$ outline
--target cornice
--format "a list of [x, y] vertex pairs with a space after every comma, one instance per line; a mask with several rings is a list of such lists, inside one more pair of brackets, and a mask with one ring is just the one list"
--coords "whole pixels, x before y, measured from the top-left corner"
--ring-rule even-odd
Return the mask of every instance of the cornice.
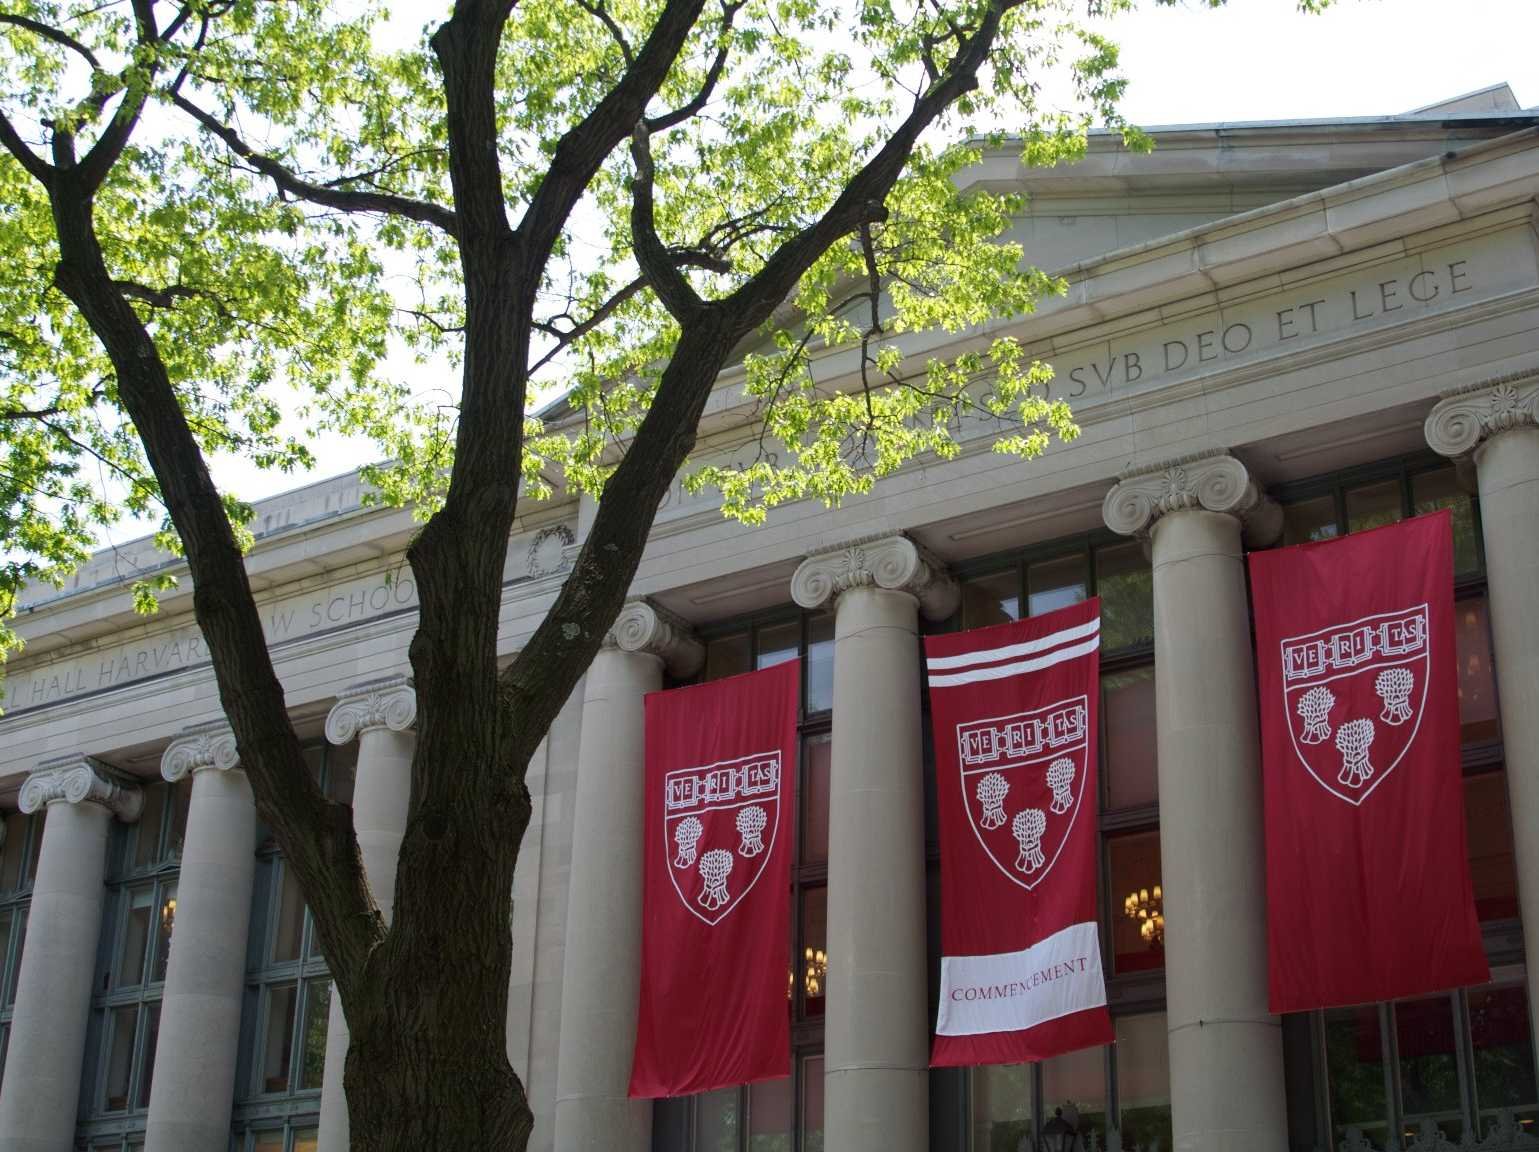
[[605, 644], [627, 652], [652, 654], [662, 659], [672, 675], [683, 679], [693, 675], [704, 662], [705, 650], [686, 621], [662, 607], [645, 599], [634, 599], [624, 606], [605, 638]]
[[135, 783], [90, 756], [73, 754], [43, 762], [26, 779], [19, 793], [19, 808], [25, 814], [35, 813], [54, 803], [78, 804], [88, 802], [99, 804], [119, 819], [130, 823], [137, 820], [143, 808], [143, 793]]
[[219, 720], [191, 726], [177, 735], [167, 746], [161, 760], [161, 774], [166, 781], [176, 783], [186, 776], [208, 767], [225, 772], [238, 766], [239, 758], [234, 735], [225, 721]]
[[1506, 431], [1539, 426], [1539, 369], [1531, 369], [1484, 381], [1446, 393], [1427, 418], [1424, 427], [1427, 441], [1433, 450], [1447, 457], [1465, 457], [1487, 439]]
[[1282, 526], [1281, 509], [1263, 493], [1242, 461], [1226, 452], [1191, 454], [1124, 472], [1103, 501], [1103, 518], [1110, 529], [1124, 535], [1147, 536], [1161, 517], [1185, 510], [1200, 510], [1230, 515], [1243, 522], [1249, 542], [1261, 546], [1274, 541]]
[[417, 704], [412, 678], [406, 675], [395, 675], [356, 683], [340, 691], [336, 703], [328, 714], [325, 724], [325, 733], [329, 742], [337, 745], [346, 744], [369, 730], [384, 729], [400, 732], [411, 728], [415, 721]]
[[901, 533], [859, 538], [808, 556], [795, 571], [790, 585], [795, 603], [806, 609], [818, 609], [852, 588], [869, 587], [905, 592], [913, 596], [928, 619], [944, 619], [955, 610], [961, 590], [942, 562], [917, 543]]

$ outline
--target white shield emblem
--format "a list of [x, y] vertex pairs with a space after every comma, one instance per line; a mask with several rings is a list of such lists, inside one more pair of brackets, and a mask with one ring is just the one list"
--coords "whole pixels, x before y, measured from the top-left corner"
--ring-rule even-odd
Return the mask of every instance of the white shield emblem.
[[1325, 791], [1358, 806], [1392, 774], [1416, 738], [1425, 705], [1430, 657], [1430, 634], [1426, 603], [1398, 611], [1378, 614], [1283, 640], [1280, 646], [1285, 715], [1296, 756]]
[[725, 918], [757, 882], [772, 851], [778, 829], [782, 764], [779, 750], [667, 773], [664, 785], [665, 850], [670, 881], [686, 909], [712, 926]]
[[1013, 882], [1030, 891], [1052, 870], [1078, 814], [1085, 789], [1089, 740], [1087, 698], [1081, 695], [1039, 709], [957, 725], [957, 738], [964, 806], [978, 841], [998, 869]]

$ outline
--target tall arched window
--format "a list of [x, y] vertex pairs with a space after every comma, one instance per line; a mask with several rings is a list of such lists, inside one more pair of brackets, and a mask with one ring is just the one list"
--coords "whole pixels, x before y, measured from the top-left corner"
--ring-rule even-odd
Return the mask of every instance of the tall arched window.
[[93, 1152], [118, 1152], [142, 1148], [149, 1103], [163, 989], [175, 924], [177, 887], [192, 784], [190, 777], [174, 785], [163, 782], [143, 783], [144, 807], [136, 823], [113, 822], [107, 868], [107, 888], [80, 1108], [82, 1143]]
[[24, 941], [33, 881], [45, 823], [40, 816], [9, 812], [4, 815], [4, 839], [0, 846], [0, 1082], [2, 1082], [10, 1035], [10, 1023], [14, 1009], [17, 978]]

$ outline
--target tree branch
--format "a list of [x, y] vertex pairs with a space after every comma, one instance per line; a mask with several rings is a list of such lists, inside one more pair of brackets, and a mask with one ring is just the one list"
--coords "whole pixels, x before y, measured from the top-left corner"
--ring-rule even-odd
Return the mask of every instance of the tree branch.
[[353, 996], [362, 981], [367, 957], [384, 934], [383, 922], [369, 894], [348, 807], [325, 799], [306, 767], [268, 647], [243, 560], [223, 503], [154, 340], [110, 275], [94, 224], [92, 198], [76, 181], [57, 180], [49, 191], [59, 250], [54, 282], [82, 314], [113, 364], [119, 398], [138, 435], [162, 498], [182, 543], [192, 576], [195, 616], [207, 641], [222, 704], [236, 737], [242, 762], [252, 781], [259, 816], [274, 830], [286, 859], [293, 864], [318, 925], [326, 955], [345, 999]]
[[57, 169], [32, 150], [21, 137], [6, 114], [0, 110], [0, 143], [13, 155], [26, 171], [46, 187], [51, 187], [53, 179], [57, 173]]
[[977, 75], [992, 48], [1005, 13], [1020, 5], [1024, 0], [993, 0], [984, 12], [976, 31], [963, 41], [942, 75], [920, 98], [881, 148], [866, 162], [823, 215], [779, 248], [754, 277], [720, 303], [744, 322], [743, 334], [758, 326], [790, 295], [799, 279], [832, 244], [862, 225], [886, 219], [885, 199], [897, 181], [919, 137], [955, 100], [978, 86]]
[[259, 173], [269, 178], [280, 191], [298, 199], [352, 213], [370, 213], [399, 216], [437, 227], [450, 235], [458, 235], [459, 226], [456, 212], [442, 206], [395, 194], [342, 189], [306, 180], [286, 166], [252, 149], [235, 130], [179, 93], [172, 93], [172, 102], [225, 144], [231, 152]]
[[655, 133], [668, 129], [698, 114], [708, 103], [721, 77], [730, 54], [730, 32], [734, 18], [745, 0], [733, 0], [722, 5], [722, 16], [721, 37], [717, 53], [698, 92], [689, 102], [671, 111], [646, 120], [648, 130]]
[[12, 25], [31, 32], [36, 35], [54, 42], [74, 52], [85, 60], [94, 72], [100, 72], [104, 70], [92, 50], [76, 38], [58, 28], [20, 14], [6, 13], [0, 12], [0, 23]]
[[585, 319], [569, 328], [561, 329], [548, 322], [535, 322], [534, 327], [557, 341], [556, 345], [529, 368], [528, 375], [533, 375], [568, 347], [602, 324], [620, 307], [639, 293], [647, 284], [645, 277], [637, 277], [619, 289]]
[[[131, 137], [152, 87], [154, 76], [159, 67], [158, 53], [152, 51], [147, 69], [149, 75], [126, 80], [121, 103], [97, 139], [77, 166], [74, 177], [88, 193], [93, 193], [99, 188]], [[154, 0], [133, 0], [133, 8], [140, 46], [153, 49], [160, 41], [154, 15]], [[104, 109], [108, 97], [104, 95], [97, 108]], [[124, 72], [125, 77], [133, 70], [131, 65]]]
[[660, 379], [651, 407], [608, 483], [589, 533], [556, 600], [524, 648], [500, 678], [499, 709], [515, 727], [514, 739], [520, 754], [530, 752], [600, 646], [604, 629], [616, 617], [643, 555], [660, 500], [696, 441], [699, 420], [721, 367], [741, 338], [764, 322], [788, 297], [801, 276], [824, 251], [862, 224], [886, 218], [883, 202], [902, 172], [921, 133], [958, 97], [977, 85], [976, 75], [993, 45], [1004, 12], [1023, 0], [993, 0], [975, 33], [962, 45], [940, 80], [925, 93], [888, 140], [855, 175], [825, 214], [780, 247], [754, 277], [725, 299], [689, 305], [693, 293], [655, 235], [650, 209], [650, 159], [643, 122], [632, 136], [638, 171], [632, 199], [633, 247], [654, 289], [674, 297], [671, 307], [685, 305], [679, 340]]
[[191, 299], [205, 294], [200, 290], [180, 284], [159, 288], [128, 280], [114, 280], [114, 285], [123, 295], [140, 300], [155, 307], [166, 309], [174, 307], [175, 301], [181, 299]]
[[531, 201], [517, 230], [527, 243], [532, 266], [543, 267], [571, 213], [606, 158], [630, 134], [676, 61], [704, 6], [704, 0], [668, 0], [646, 40], [621, 79], [585, 117], [563, 135], [558, 142], [547, 173]]
[[656, 232], [653, 192], [654, 169], [646, 123], [638, 120], [632, 135], [631, 152], [636, 171], [632, 184], [631, 226], [633, 252], [642, 273], [670, 314], [681, 321], [698, 312], [704, 303], [683, 274]]
[[624, 32], [614, 20], [603, 0], [577, 0], [578, 6], [600, 21], [616, 42], [621, 52], [624, 61], [628, 67], [634, 63], [634, 52]]

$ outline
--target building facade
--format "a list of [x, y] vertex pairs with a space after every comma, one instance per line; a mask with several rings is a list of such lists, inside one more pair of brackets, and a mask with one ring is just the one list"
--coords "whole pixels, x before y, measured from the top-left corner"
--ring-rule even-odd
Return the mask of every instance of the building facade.
[[[754, 530], [724, 520], [712, 498], [675, 488], [660, 509], [629, 605], [528, 769], [535, 809], [516, 875], [507, 1051], [529, 1090], [541, 1152], [1004, 1152], [1053, 1146], [1070, 1124], [1081, 1147], [1236, 1152], [1539, 1147], [1535, 1041], [1539, 940], [1539, 120], [1502, 86], [1400, 117], [1159, 129], [1153, 154], [1133, 157], [1099, 136], [1077, 166], [1034, 172], [1007, 150], [988, 153], [969, 178], [1031, 196], [1013, 231], [1034, 263], [1063, 273], [1070, 291], [1007, 323], [909, 347], [914, 356], [950, 356], [1007, 331], [1052, 366], [1084, 434], [1027, 463], [988, 450], [999, 429], [980, 420], [961, 427], [958, 459], [917, 461], [839, 509], [789, 505]], [[336, 1151], [346, 1146], [342, 1019], [302, 896], [254, 809], [183, 584], [150, 619], [132, 614], [128, 581], [177, 564], [144, 541], [95, 556], [63, 591], [40, 589], [22, 601], [0, 728], [0, 1152]], [[1491, 983], [1416, 1000], [1278, 1017], [1267, 1014], [1262, 822], [1246, 549], [1339, 535], [1443, 507], [1454, 513], [1465, 824]], [[939, 856], [918, 635], [1036, 614], [1094, 594], [1103, 598], [1100, 930], [1117, 1043], [1029, 1066], [928, 1071], [939, 953]], [[640, 944], [642, 695], [789, 660], [804, 667], [787, 1002], [793, 1043], [792, 1078], [652, 1105], [626, 1100]], [[352, 474], [259, 503], [248, 565], [289, 704], [323, 788], [352, 804], [364, 861], [386, 913], [405, 812], [415, 706], [406, 654], [416, 615], [407, 512], [364, 506]], [[548, 608], [591, 519], [591, 504], [560, 498], [525, 507], [508, 552], [501, 647], [511, 656]], [[726, 371], [706, 417], [698, 456], [730, 461], [748, 435], [741, 371]], [[837, 352], [815, 364], [832, 385], [856, 366]]]

